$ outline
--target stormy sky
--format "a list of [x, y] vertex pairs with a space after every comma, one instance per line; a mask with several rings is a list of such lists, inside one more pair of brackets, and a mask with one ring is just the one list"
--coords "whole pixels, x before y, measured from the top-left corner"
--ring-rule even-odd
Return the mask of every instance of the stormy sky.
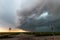
[[[60, 31], [60, 26], [59, 28], [60, 24], [60, 17], [59, 19], [60, 15], [60, 13], [59, 15], [60, 11], [59, 13], [60, 7], [59, 2], [55, 0], [51, 1], [53, 0], [48, 1], [50, 0], [0, 0], [0, 26], [1, 24], [0, 28], [1, 26], [4, 27], [11, 27], [9, 26], [10, 24], [12, 28], [15, 27], [21, 28], [22, 29], [31, 31], [36, 32], [51, 32], [52, 31], [50, 26], [52, 25], [50, 24], [53, 24], [52, 27], [53, 25], [56, 32]], [[57, 6], [57, 4], [58, 4], [58, 5]]]
[[18, 22], [19, 23], [18, 27], [23, 29], [26, 30], [32, 31], [35, 32], [51, 32], [52, 30], [52, 26], [54, 28], [55, 32], [59, 32], [60, 31], [59, 27], [60, 29], [59, 25], [60, 23], [59, 19], [60, 21], [60, 14], [59, 9], [60, 11], [60, 7], [59, 3], [60, 5], [59, 1], [53, 0], [33, 0], [35, 1], [29, 0], [25, 0], [25, 3], [21, 4], [22, 8], [22, 10], [18, 10], [17, 14], [18, 14], [19, 17], [17, 18], [19, 19]]

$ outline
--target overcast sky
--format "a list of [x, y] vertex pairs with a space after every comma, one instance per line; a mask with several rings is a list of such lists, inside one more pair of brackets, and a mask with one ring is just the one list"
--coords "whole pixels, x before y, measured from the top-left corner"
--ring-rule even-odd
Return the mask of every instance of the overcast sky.
[[[11, 25], [15, 26], [16, 22], [17, 14], [16, 16], [16, 11], [19, 6], [20, 2], [19, 4], [19, 0], [0, 0], [0, 25], [3, 25], [2, 27], [6, 27], [4, 25]], [[5, 23], [6, 24], [4, 24], [4, 23]]]
[[[52, 22], [50, 22], [52, 20], [58, 19], [60, 17], [60, 14], [58, 15], [58, 18], [57, 15], [55, 15], [58, 12], [55, 10], [55, 14], [54, 13], [52, 14], [50, 12], [48, 13], [48, 11], [46, 9], [47, 6], [45, 6], [47, 2], [46, 0], [45, 1], [44, 0], [0, 0], [0, 27], [3, 27], [4, 28], [4, 27], [10, 27], [9, 25], [11, 25], [11, 28], [13, 26], [13, 27], [16, 27], [17, 24], [19, 24], [19, 27], [23, 29], [27, 30], [27, 29], [30, 30], [30, 31], [33, 30], [34, 31], [35, 30], [35, 31], [39, 31], [39, 32], [48, 32], [48, 31], [51, 31], [49, 24], [50, 25], [50, 23], [52, 23]], [[34, 8], [38, 7], [37, 10], [34, 11], [39, 11], [39, 6], [41, 8], [40, 11], [41, 11], [41, 9], [42, 9], [42, 12], [38, 13], [39, 15], [37, 15], [37, 13], [33, 13], [33, 11], [32, 11]], [[56, 21], [55, 25], [56, 24], [56, 26], [58, 26], [58, 27], [56, 27], [56, 30], [55, 31], [59, 31], [59, 29], [60, 27], [58, 25], [60, 24], [60, 21], [59, 21], [60, 19], [59, 19], [58, 22]], [[33, 25], [38, 25], [35, 27], [30, 25], [30, 24], [33, 24]], [[38, 24], [43, 24], [42, 26]], [[56, 8], [58, 8], [55, 4]], [[23, 26], [21, 25], [23, 23]], [[44, 10], [42, 8], [44, 8]], [[21, 18], [21, 20], [19, 20]], [[27, 17], [27, 18], [24, 18]], [[25, 19], [25, 22], [24, 19]], [[42, 13], [40, 14], [40, 13]], [[49, 21], [49, 23], [48, 22]], [[19, 22], [21, 22], [19, 23]], [[18, 23], [16, 24], [16, 23]], [[24, 24], [24, 23], [26, 23]], [[53, 2], [52, 3], [53, 3]], [[50, 5], [49, 6], [50, 6]], [[53, 8], [53, 7], [52, 8]], [[50, 13], [50, 14], [49, 13]], [[32, 19], [31, 19], [32, 18]], [[44, 24], [43, 23], [44, 23]], [[33, 29], [34, 29], [34, 30]]]

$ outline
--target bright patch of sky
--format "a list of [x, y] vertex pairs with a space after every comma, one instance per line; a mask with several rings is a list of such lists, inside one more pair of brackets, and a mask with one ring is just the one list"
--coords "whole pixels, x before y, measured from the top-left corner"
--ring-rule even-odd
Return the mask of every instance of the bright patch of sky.
[[11, 24], [11, 25], [15, 25], [17, 17], [16, 11], [20, 4], [20, 1], [18, 0], [0, 0], [0, 20], [4, 21], [0, 24], [5, 25], [2, 23], [6, 23], [6, 25]]
[[40, 18], [46, 19], [48, 15], [48, 12], [43, 12], [40, 16], [36, 18], [37, 20], [42, 19]]

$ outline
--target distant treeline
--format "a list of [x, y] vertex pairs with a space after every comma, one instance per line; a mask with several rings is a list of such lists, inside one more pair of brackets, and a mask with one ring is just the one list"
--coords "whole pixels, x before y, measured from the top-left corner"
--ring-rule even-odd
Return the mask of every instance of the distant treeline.
[[6, 34], [14, 35], [23, 34], [31, 35], [40, 36], [49, 36], [56, 35], [60, 35], [60, 32], [14, 32], [8, 33], [10, 32], [6, 33], [8, 32], [4, 33], [6, 32], [2, 33], [0, 33], [1, 35]]

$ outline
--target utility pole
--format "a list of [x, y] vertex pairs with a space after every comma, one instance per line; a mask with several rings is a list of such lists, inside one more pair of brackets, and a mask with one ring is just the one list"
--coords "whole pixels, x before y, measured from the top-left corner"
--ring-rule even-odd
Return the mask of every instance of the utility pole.
[[55, 33], [54, 35], [55, 29], [53, 22], [50, 26], [52, 31], [53, 39], [54, 40], [55, 40]]

